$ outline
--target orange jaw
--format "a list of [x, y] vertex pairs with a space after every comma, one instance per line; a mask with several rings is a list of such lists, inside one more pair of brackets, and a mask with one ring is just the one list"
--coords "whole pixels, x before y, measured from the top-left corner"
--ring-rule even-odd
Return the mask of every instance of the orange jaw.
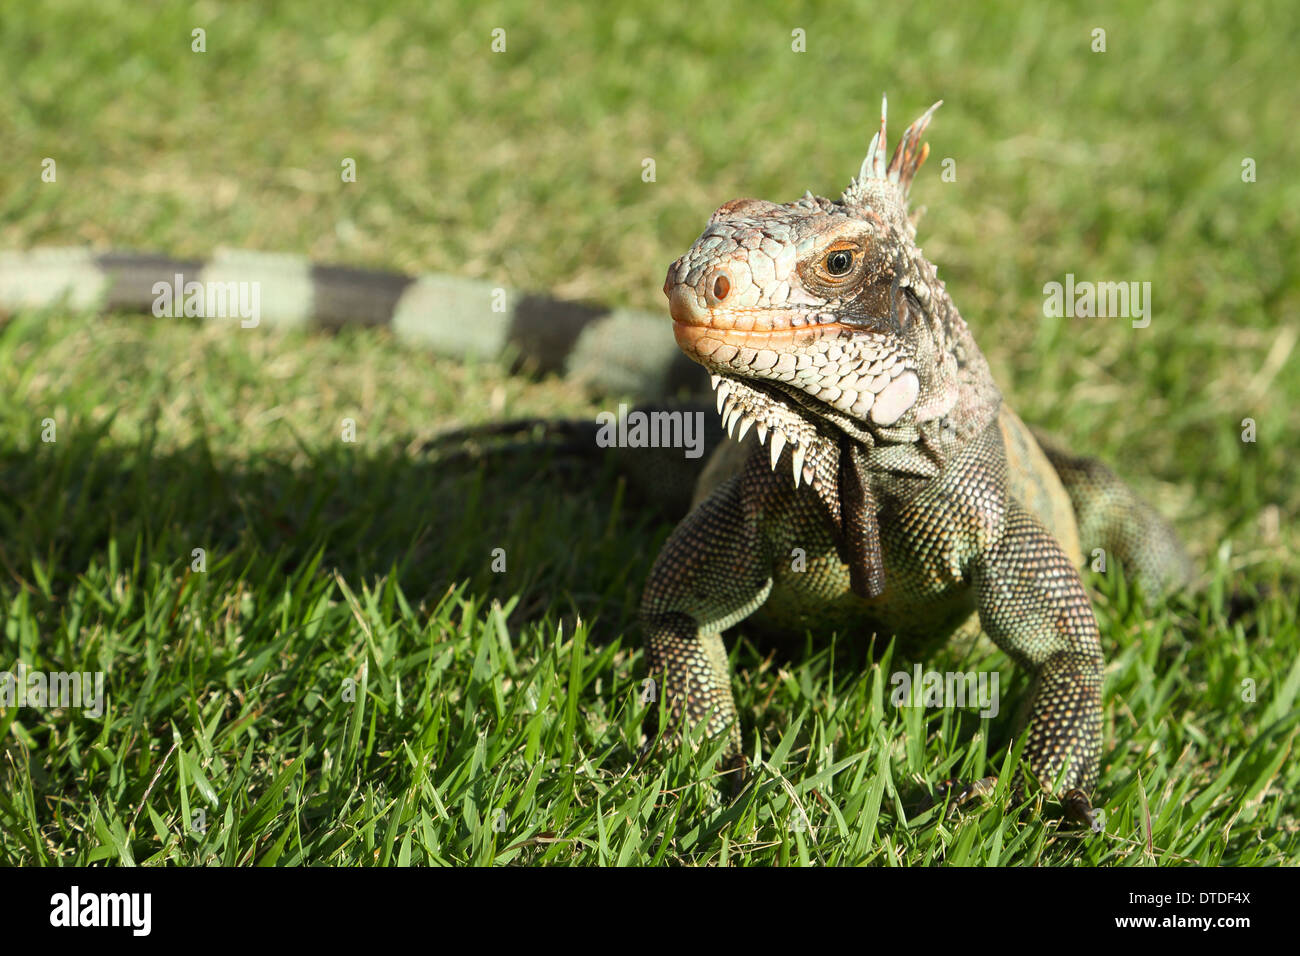
[[729, 345], [737, 349], [770, 349], [780, 352], [785, 352], [806, 346], [829, 334], [837, 334], [848, 329], [838, 323], [828, 323], [791, 328], [763, 329], [737, 329], [673, 320], [673, 330], [677, 344], [688, 356], [701, 362], [723, 345]]

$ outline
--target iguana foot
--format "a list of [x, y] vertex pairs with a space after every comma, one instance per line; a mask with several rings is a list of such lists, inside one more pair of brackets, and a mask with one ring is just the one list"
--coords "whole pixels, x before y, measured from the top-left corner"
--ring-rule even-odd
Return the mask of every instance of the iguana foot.
[[[996, 776], [988, 776], [964, 785], [953, 778], [939, 783], [940, 794], [935, 799], [936, 804], [946, 797], [951, 797], [948, 813], [949, 817], [959, 808], [977, 797], [988, 797], [993, 793], [997, 780]], [[1066, 820], [1086, 826], [1093, 832], [1098, 833], [1103, 831], [1103, 820], [1101, 811], [1093, 807], [1087, 794], [1082, 789], [1074, 788], [1065, 792], [1060, 799]]]
[[733, 800], [740, 796], [748, 779], [748, 762], [746, 756], [742, 753], [736, 753], [722, 760], [721, 771], [729, 797]]
[[946, 797], [952, 797], [947, 813], [949, 817], [960, 807], [968, 803], [976, 797], [986, 797], [991, 795], [997, 782], [996, 776], [987, 776], [978, 780], [965, 784], [955, 779], [944, 780], [938, 785], [940, 792], [935, 799], [935, 804], [940, 803]]
[[1067, 820], [1087, 826], [1093, 833], [1100, 833], [1103, 829], [1103, 823], [1101, 811], [1093, 807], [1087, 794], [1081, 790], [1076, 788], [1068, 791], [1060, 798]]

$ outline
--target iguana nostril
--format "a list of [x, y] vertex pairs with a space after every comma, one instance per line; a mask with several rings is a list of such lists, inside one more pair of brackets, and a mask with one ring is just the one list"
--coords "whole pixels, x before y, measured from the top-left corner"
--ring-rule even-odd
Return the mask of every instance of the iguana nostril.
[[719, 301], [725, 300], [730, 290], [730, 282], [725, 274], [719, 274], [715, 280], [713, 286], [713, 295]]

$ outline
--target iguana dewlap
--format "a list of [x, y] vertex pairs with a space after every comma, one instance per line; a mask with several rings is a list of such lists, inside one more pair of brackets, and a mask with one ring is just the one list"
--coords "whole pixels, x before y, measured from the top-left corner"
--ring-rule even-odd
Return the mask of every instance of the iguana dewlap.
[[1102, 465], [1042, 446], [1003, 401], [969, 328], [916, 242], [906, 203], [910, 183], [929, 150], [920, 142], [934, 107], [910, 126], [887, 164], [883, 106], [880, 127], [859, 173], [837, 202], [809, 194], [786, 205], [744, 198], [720, 206], [690, 250], [669, 268], [665, 285], [678, 347], [710, 372], [725, 425], [741, 441], [720, 448], [705, 470], [693, 509], [670, 536], [653, 568], [641, 603], [648, 655], [675, 722], [705, 723], [711, 733], [729, 732], [736, 751], [740, 741], [722, 632], [752, 615], [787, 631], [898, 636], [903, 656], [914, 658], [977, 615], [979, 625], [1015, 662], [1034, 673], [1024, 757], [1036, 778], [1063, 791], [1092, 789], [1098, 777], [1103, 660], [1096, 621], [1078, 573], [1083, 553], [1102, 546], [1150, 591], [1163, 591], [1187, 577], [1187, 560], [1171, 529]]

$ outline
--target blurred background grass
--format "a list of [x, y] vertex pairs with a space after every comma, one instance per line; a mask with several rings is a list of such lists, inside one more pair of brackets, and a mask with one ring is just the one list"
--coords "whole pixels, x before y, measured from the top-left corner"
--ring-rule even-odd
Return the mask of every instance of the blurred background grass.
[[[1290, 3], [804, 5], [739, 1], [663, 6], [410, 3], [184, 4], [51, 1], [7, 8], [0, 20], [0, 249], [85, 244], [202, 257], [218, 246], [300, 252], [326, 262], [478, 277], [533, 291], [663, 312], [662, 277], [722, 201], [747, 194], [784, 202], [809, 190], [836, 197], [862, 161], [882, 91], [890, 94], [891, 138], [935, 99], [945, 99], [928, 135], [933, 151], [912, 192], [927, 211], [919, 236], [1021, 416], [1108, 460], [1177, 521], [1202, 566], [1245, 581], [1294, 581], [1300, 495], [1293, 461], [1300, 432], [1300, 376], [1296, 369], [1300, 197], [1295, 130], [1300, 9]], [[413, 602], [465, 581], [474, 598], [522, 596], [511, 621], [574, 613], [630, 635], [638, 586], [669, 524], [622, 511], [616, 477], [577, 475], [550, 484], [551, 464], [520, 463], [485, 473], [411, 462], [419, 440], [450, 426], [518, 415], [587, 416], [613, 399], [511, 375], [505, 362], [468, 365], [404, 350], [380, 334], [248, 337], [173, 322], [52, 312], [20, 316], [0, 329], [0, 490], [9, 500], [0, 529], [7, 645], [40, 656], [36, 635], [67, 629], [66, 602], [81, 589], [130, 604], [106, 551], [140, 554], [154, 577], [174, 572], [172, 599], [204, 603], [195, 620], [215, 620], [319, 548], [355, 587], [392, 569]], [[1086, 280], [1152, 282], [1152, 325], [1134, 330], [1125, 319], [1044, 319], [1042, 286], [1069, 273]], [[196, 542], [233, 558], [197, 593], [178, 583]], [[511, 575], [491, 575], [482, 552], [502, 542], [512, 546]], [[130, 658], [129, 614], [121, 608], [103, 626]], [[38, 792], [80, 772], [50, 756]], [[1292, 645], [1272, 649], [1284, 664], [1294, 659], [1294, 590], [1284, 590]], [[48, 415], [59, 421], [60, 444], [42, 445], [39, 422]], [[360, 445], [339, 445], [341, 418], [357, 419]], [[40, 181], [43, 158], [57, 160], [57, 183]], [[119, 692], [139, 687], [118, 657]], [[1240, 441], [1245, 417], [1257, 421], [1258, 443]], [[356, 159], [357, 182], [341, 182], [340, 162]], [[207, 53], [190, 51], [194, 28], [205, 29]], [[807, 53], [792, 53], [792, 30], [805, 30]], [[505, 29], [506, 52], [491, 52], [493, 29]], [[1243, 159], [1257, 163], [1257, 182], [1242, 182]], [[656, 182], [642, 182], [643, 159], [655, 159]], [[1091, 51], [1096, 28], [1105, 29], [1106, 52]], [[176, 718], [163, 701], [149, 719]]]

